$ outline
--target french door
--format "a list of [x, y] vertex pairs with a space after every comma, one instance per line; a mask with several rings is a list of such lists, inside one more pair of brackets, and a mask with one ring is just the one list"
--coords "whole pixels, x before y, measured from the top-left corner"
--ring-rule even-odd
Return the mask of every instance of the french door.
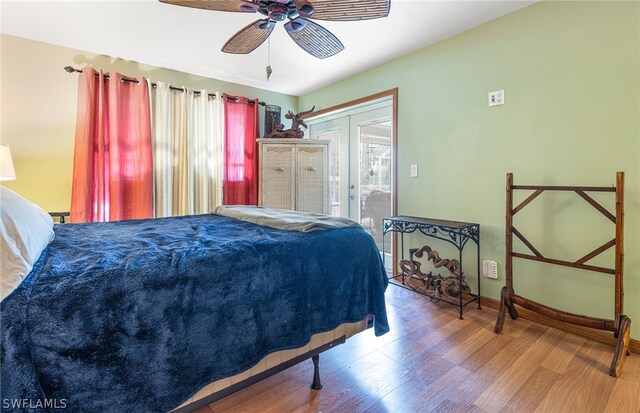
[[[382, 218], [392, 214], [391, 201], [393, 197], [393, 151], [393, 122], [391, 102], [383, 102], [364, 108], [360, 108], [321, 119], [309, 120], [310, 138], [330, 140], [329, 178], [331, 215], [349, 217], [361, 223], [365, 229], [373, 235], [380, 249], [382, 248], [382, 235], [380, 227]], [[391, 250], [387, 244], [386, 249]]]

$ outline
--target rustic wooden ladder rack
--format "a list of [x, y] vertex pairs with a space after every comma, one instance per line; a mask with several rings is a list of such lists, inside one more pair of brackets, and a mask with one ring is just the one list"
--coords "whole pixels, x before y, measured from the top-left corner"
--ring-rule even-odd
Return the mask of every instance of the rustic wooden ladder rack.
[[[523, 185], [513, 185], [513, 173], [507, 173], [506, 200], [506, 286], [502, 288], [500, 306], [494, 331], [497, 335], [502, 331], [506, 310], [514, 321], [518, 317], [515, 304], [534, 312], [564, 322], [601, 330], [611, 331], [618, 340], [609, 372], [611, 376], [618, 377], [629, 349], [631, 319], [623, 314], [623, 263], [624, 251], [623, 247], [624, 191], [624, 172], [618, 172], [616, 176], [616, 187], [543, 186]], [[582, 198], [615, 224], [615, 238], [592, 251], [575, 261], [569, 261], [545, 257], [513, 226], [513, 217], [544, 191], [563, 191], [574, 192]], [[513, 257], [614, 275], [615, 281], [615, 318], [611, 320], [569, 313], [536, 302], [515, 294], [513, 287]], [[615, 265], [613, 269], [590, 265], [586, 262], [615, 246]], [[615, 215], [611, 213], [590, 196], [586, 192], [615, 192]], [[517, 206], [513, 209], [513, 194], [514, 190], [530, 190], [535, 191]], [[526, 245], [534, 255], [513, 252], [513, 239], [514, 235]]]

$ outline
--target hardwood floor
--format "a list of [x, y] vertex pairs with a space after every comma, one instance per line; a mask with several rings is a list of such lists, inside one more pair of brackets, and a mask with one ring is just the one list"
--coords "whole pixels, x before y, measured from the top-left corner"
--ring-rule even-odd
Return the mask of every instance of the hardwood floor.
[[317, 391], [309, 389], [313, 368], [309, 360], [201, 409], [197, 413], [226, 412], [323, 413], [336, 412], [399, 413], [426, 412], [602, 412], [640, 413], [640, 356], [632, 353], [627, 359], [621, 377], [616, 379], [607, 375], [614, 349], [606, 345], [522, 319], [515, 321], [507, 319], [502, 335], [494, 335], [493, 330], [497, 312], [486, 307], [481, 311], [469, 306], [464, 320], [458, 320], [455, 308], [442, 303], [436, 304], [415, 293], [390, 285], [387, 291], [387, 303], [391, 332], [381, 337], [375, 337], [371, 329], [352, 338], [345, 344], [323, 353], [319, 358], [324, 389]]

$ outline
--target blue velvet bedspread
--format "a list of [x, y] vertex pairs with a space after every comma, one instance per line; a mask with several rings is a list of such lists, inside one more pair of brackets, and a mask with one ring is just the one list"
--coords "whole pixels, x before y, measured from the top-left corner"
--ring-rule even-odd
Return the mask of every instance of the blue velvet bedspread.
[[185, 217], [96, 224], [69, 224], [55, 226], [56, 236], [25, 280], [1, 305], [1, 394], [3, 407], [17, 399], [30, 399], [26, 411], [43, 411], [39, 406], [55, 403], [73, 412], [164, 412], [176, 407], [206, 383], [247, 370], [269, 352], [302, 346], [316, 333], [329, 330], [345, 322], [355, 322], [373, 313], [376, 336], [388, 331], [384, 297], [387, 281], [374, 240], [359, 227], [302, 233], [282, 231], [215, 215]]

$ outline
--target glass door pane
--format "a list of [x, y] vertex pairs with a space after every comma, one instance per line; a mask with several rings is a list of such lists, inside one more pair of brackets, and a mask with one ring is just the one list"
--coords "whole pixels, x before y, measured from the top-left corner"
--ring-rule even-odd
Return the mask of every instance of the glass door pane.
[[[358, 219], [365, 229], [375, 238], [379, 248], [382, 249], [382, 237], [381, 224], [382, 218], [391, 216], [392, 212], [391, 204], [392, 178], [392, 128], [391, 119], [386, 116], [378, 110], [368, 114], [370, 119], [361, 121], [358, 127], [358, 180], [359, 194], [358, 198], [359, 204]], [[390, 245], [386, 245], [385, 249], [390, 251]], [[381, 115], [382, 119], [375, 119]]]

